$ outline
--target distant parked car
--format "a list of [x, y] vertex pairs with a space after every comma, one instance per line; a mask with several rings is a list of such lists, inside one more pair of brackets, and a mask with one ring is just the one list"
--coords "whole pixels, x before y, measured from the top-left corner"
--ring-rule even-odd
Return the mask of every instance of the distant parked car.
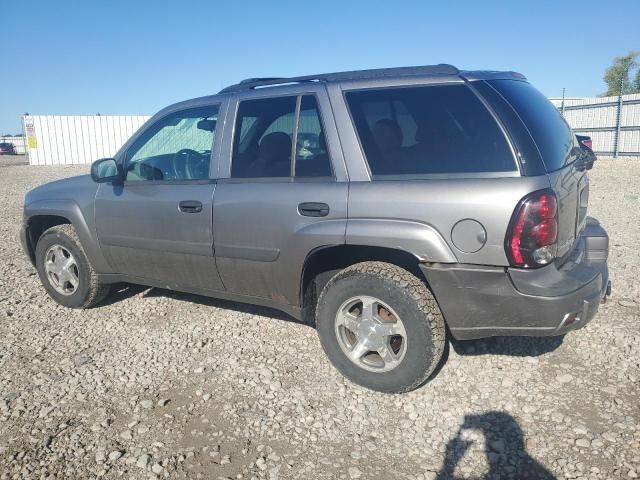
[[584, 156], [584, 165], [587, 170], [592, 169], [593, 165], [597, 158], [592, 148], [592, 140], [590, 136], [576, 135], [578, 141]]
[[5, 143], [0, 143], [0, 154], [9, 154], [13, 155], [16, 154], [15, 148], [13, 144], [4, 142]]

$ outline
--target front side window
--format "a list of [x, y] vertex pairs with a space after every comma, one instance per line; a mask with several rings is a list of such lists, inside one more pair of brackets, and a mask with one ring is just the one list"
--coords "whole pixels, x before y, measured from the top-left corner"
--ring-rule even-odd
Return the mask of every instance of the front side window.
[[442, 85], [353, 91], [345, 94], [365, 156], [373, 175], [388, 175], [499, 172], [515, 171], [516, 167], [514, 159], [504, 135], [492, 116], [476, 96], [464, 85]]
[[[266, 178], [291, 177], [293, 171], [296, 177], [322, 177], [331, 175], [331, 167], [316, 99], [313, 95], [304, 95], [240, 101], [236, 118], [231, 173], [232, 178]], [[295, 115], [299, 101], [299, 116]]]
[[185, 110], [171, 114], [161, 119], [144, 133], [127, 152], [127, 181], [169, 181], [200, 180], [208, 178], [210, 157], [216, 128], [219, 106], [216, 105]]

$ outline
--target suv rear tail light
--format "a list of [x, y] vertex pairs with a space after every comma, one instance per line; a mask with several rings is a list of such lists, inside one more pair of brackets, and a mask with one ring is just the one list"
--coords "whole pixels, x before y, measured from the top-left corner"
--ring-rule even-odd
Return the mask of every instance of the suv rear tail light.
[[581, 141], [581, 143], [590, 149], [592, 149], [592, 139], [588, 138], [590, 139], [585, 139]]
[[528, 195], [521, 200], [512, 217], [505, 241], [505, 250], [512, 265], [523, 267], [537, 267], [549, 264], [555, 259], [557, 250], [557, 235], [558, 231], [557, 212], [557, 201], [553, 190], [541, 190]]

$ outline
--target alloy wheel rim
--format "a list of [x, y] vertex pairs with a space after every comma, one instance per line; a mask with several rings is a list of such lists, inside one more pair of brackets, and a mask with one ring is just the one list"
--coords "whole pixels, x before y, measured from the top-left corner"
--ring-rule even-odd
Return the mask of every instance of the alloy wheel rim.
[[47, 278], [52, 287], [59, 293], [63, 295], [71, 295], [76, 292], [79, 286], [79, 270], [75, 258], [68, 249], [57, 244], [50, 247], [46, 252], [44, 266]]
[[397, 367], [402, 361], [406, 352], [407, 342], [407, 337], [403, 322], [399, 316], [388, 304], [373, 296], [360, 295], [349, 299], [340, 306], [335, 318], [335, 331], [338, 342], [344, 354], [354, 363], [361, 368], [378, 373], [387, 372]]

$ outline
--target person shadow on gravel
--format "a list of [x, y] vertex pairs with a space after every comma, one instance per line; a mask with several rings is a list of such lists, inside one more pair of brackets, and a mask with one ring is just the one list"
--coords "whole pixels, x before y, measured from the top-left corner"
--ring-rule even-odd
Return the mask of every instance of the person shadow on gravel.
[[436, 476], [436, 480], [454, 480], [461, 477], [454, 476], [456, 467], [474, 442], [468, 438], [470, 432], [479, 432], [484, 436], [485, 444], [485, 453], [489, 471], [480, 476], [463, 477], [466, 478], [491, 480], [505, 478], [514, 478], [520, 480], [552, 480], [556, 478], [551, 472], [527, 453], [522, 430], [515, 418], [506, 413], [498, 411], [492, 411], [478, 415], [466, 415], [464, 421], [453, 438], [448, 442], [442, 466]]

